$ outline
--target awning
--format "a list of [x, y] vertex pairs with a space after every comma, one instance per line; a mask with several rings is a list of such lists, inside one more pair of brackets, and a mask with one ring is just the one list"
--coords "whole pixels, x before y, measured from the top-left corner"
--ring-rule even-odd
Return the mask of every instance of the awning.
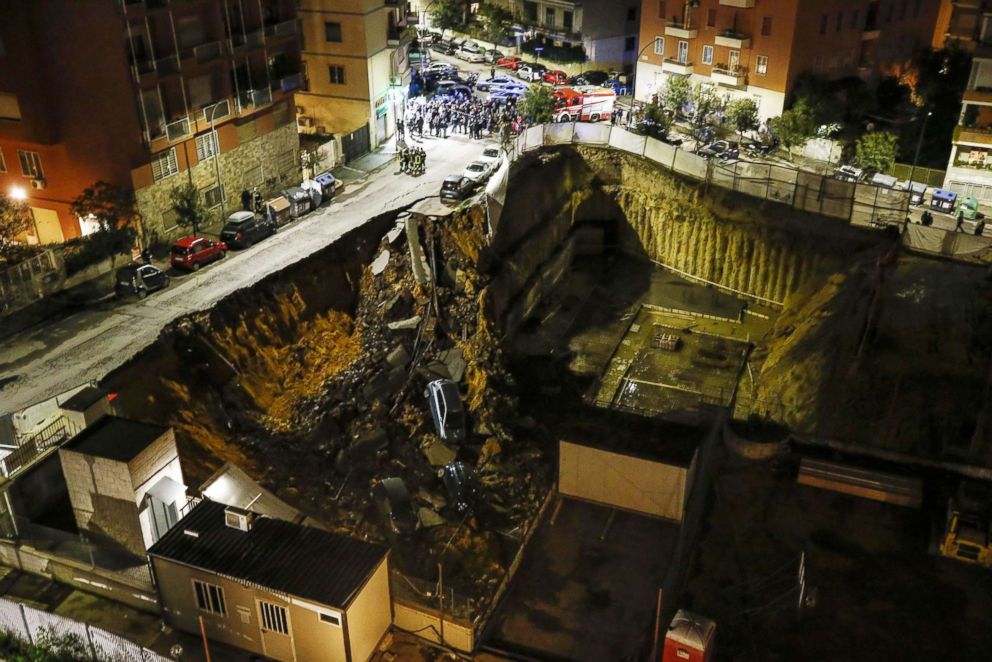
[[290, 207], [290, 203], [283, 195], [265, 202], [267, 206], [277, 213], [285, 210]]
[[[170, 504], [177, 503], [184, 506], [186, 499], [186, 487], [168, 477], [164, 477], [159, 480], [146, 492], [144, 501], [147, 502], [147, 496], [152, 496], [164, 504]], [[146, 502], [142, 506], [147, 506]]]

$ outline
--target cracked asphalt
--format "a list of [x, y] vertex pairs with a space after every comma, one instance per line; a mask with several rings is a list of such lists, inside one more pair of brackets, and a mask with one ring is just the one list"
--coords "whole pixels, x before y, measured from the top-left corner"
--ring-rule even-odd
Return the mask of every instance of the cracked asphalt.
[[400, 173], [396, 160], [363, 178], [347, 185], [333, 202], [284, 227], [275, 235], [246, 250], [229, 253], [227, 258], [193, 274], [173, 278], [171, 286], [141, 301], [105, 302], [70, 316], [37, 326], [0, 342], [0, 415], [17, 411], [86, 382], [101, 379], [154, 342], [167, 324], [188, 314], [209, 309], [221, 299], [315, 253], [379, 214], [408, 206], [426, 198], [437, 196], [445, 176], [458, 173], [481, 152], [484, 143], [458, 135], [446, 139], [425, 137], [419, 144], [427, 151], [426, 173], [416, 178]]

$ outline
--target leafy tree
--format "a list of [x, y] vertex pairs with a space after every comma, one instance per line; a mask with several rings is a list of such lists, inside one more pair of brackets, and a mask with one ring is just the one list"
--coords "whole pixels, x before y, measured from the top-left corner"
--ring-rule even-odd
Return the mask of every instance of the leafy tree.
[[691, 86], [688, 77], [676, 76], [670, 76], [660, 96], [661, 105], [678, 115], [682, 113], [685, 106], [689, 103], [691, 94]]
[[523, 96], [517, 104], [517, 109], [532, 124], [543, 124], [553, 121], [554, 113], [554, 98], [550, 88], [546, 86], [531, 86], [526, 91]]
[[754, 131], [759, 125], [758, 104], [751, 98], [740, 97], [730, 102], [726, 109], [726, 115], [727, 119], [738, 132], [743, 142], [743, 134], [748, 131]]
[[170, 195], [171, 201], [177, 213], [177, 222], [181, 227], [190, 228], [194, 235], [198, 234], [199, 228], [209, 220], [209, 212], [199, 190], [193, 184], [188, 183], [172, 188]]
[[431, 16], [431, 25], [441, 30], [452, 30], [462, 28], [466, 22], [466, 14], [467, 6], [465, 0], [434, 0], [428, 10]]
[[14, 239], [29, 229], [31, 219], [28, 207], [24, 202], [18, 201], [0, 193], [0, 261], [7, 262], [12, 261], [19, 250], [20, 245]]
[[875, 132], [866, 134], [859, 138], [856, 144], [856, 160], [862, 168], [876, 172], [890, 172], [895, 162], [898, 149], [899, 138], [895, 135], [887, 132]]
[[667, 136], [669, 130], [672, 122], [671, 116], [662, 108], [657, 103], [652, 103], [645, 108], [639, 126], [640, 132], [654, 138], [661, 139]]
[[480, 22], [479, 38], [498, 45], [504, 40], [513, 21], [513, 17], [510, 11], [503, 7], [492, 3], [485, 3], [479, 10], [477, 15]]
[[144, 236], [143, 220], [138, 208], [133, 190], [103, 181], [97, 181], [72, 201], [70, 208], [73, 214], [83, 218], [92, 217], [99, 222], [101, 230], [107, 231], [131, 225], [138, 233], [140, 238]]
[[784, 111], [781, 116], [769, 120], [769, 127], [772, 132], [786, 148], [791, 159], [793, 148], [804, 146], [811, 138], [815, 136], [817, 127], [816, 116], [813, 105], [804, 97], [798, 99], [789, 110]]
[[712, 124], [717, 113], [723, 109], [724, 101], [712, 86], [698, 83], [692, 87], [690, 95], [690, 103], [693, 109], [692, 121], [694, 134], [698, 139], [706, 133], [706, 128]]

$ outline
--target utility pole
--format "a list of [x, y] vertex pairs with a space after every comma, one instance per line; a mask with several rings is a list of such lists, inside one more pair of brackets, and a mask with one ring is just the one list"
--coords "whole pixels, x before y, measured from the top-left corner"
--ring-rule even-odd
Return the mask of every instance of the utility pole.
[[918, 162], [920, 152], [928, 121], [932, 114], [932, 111], [928, 111], [925, 115], [916, 147], [908, 181], [908, 196], [907, 203], [906, 222], [908, 223], [909, 216], [913, 195], [913, 179]]
[[225, 193], [221, 178], [219, 161], [220, 149], [218, 134], [216, 130], [215, 121], [215, 114], [220, 104], [216, 103], [210, 108], [210, 129], [212, 134], [213, 150], [213, 156], [215, 167], [215, 174], [220, 197], [220, 203], [221, 211], [220, 220], [223, 221], [226, 215], [225, 205], [224, 201], [225, 197]]

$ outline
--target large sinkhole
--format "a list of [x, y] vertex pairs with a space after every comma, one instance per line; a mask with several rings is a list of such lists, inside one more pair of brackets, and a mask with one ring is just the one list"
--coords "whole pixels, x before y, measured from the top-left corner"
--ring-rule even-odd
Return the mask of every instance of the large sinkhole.
[[[392, 545], [392, 563], [408, 580], [410, 595], [429, 593], [440, 562], [456, 600], [448, 606], [455, 615], [473, 619], [486, 608], [555, 480], [557, 442], [564, 437], [648, 447], [686, 437], [737, 389], [736, 420], [771, 422], [807, 436], [935, 459], [966, 453], [988, 455], [981, 418], [989, 332], [984, 271], [895, 253], [891, 237], [679, 180], [638, 159], [604, 150], [564, 148], [537, 152], [516, 164], [505, 207], [497, 220], [478, 205], [444, 213], [429, 205], [377, 217], [316, 255], [169, 328], [157, 343], [107, 379], [126, 414], [174, 426], [190, 485], [199, 485], [225, 462], [232, 462], [317, 524]], [[467, 413], [466, 441], [441, 443], [423, 397], [427, 382], [442, 377], [457, 381]], [[414, 535], [392, 535], [369, 495], [374, 480], [395, 476], [404, 479], [423, 526]], [[468, 514], [453, 507], [437, 472], [456, 458], [476, 470], [479, 492]]]

